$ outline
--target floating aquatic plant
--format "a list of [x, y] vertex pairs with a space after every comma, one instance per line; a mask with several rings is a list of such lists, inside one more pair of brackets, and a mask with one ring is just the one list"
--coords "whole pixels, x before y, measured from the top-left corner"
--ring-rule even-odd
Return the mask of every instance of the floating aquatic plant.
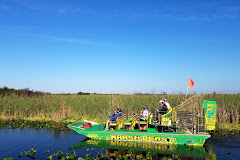
[[8, 157], [10, 158], [5, 158], [2, 160], [13, 160], [13, 157]]

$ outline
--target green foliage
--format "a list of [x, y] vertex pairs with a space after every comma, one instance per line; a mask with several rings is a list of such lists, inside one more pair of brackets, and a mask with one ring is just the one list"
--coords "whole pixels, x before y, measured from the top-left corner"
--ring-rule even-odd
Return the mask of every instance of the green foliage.
[[34, 96], [40, 96], [45, 94], [49, 94], [51, 93], [46, 93], [38, 91], [29, 90], [29, 88], [16, 90], [16, 89], [9, 88], [5, 86], [2, 88], [0, 88], [0, 96], [4, 97], [5, 96], [31, 96], [29, 97]]
[[216, 160], [217, 159], [215, 154], [214, 154], [212, 150], [209, 150], [207, 157], [204, 159], [209, 160]]
[[218, 94], [214, 93], [212, 94], [204, 95], [205, 99], [213, 101], [216, 101], [217, 105], [217, 114], [216, 116], [217, 122], [222, 123], [230, 123], [239, 124], [240, 112], [240, 94]]
[[56, 156], [58, 156], [57, 159], [62, 159], [63, 153], [61, 150], [58, 150]]
[[5, 158], [2, 160], [13, 160], [13, 157], [8, 157], [10, 158]]
[[149, 151], [146, 156], [148, 158], [146, 159], [151, 159], [151, 153]]
[[49, 160], [53, 160], [53, 159], [55, 156], [55, 154], [53, 154], [48, 157], [46, 158]]
[[[126, 114], [130, 116], [134, 113], [141, 111], [143, 105], [148, 106], [151, 112], [155, 113], [155, 109], [161, 99], [167, 98], [171, 106], [174, 107], [182, 103], [185, 99], [185, 95], [117, 95], [91, 95], [53, 95], [31, 96], [33, 97], [26, 96], [22, 96], [10, 95], [2, 97], [0, 103], [0, 116], [7, 117], [27, 118], [32, 117], [41, 117], [42, 119], [46, 119], [56, 121], [63, 121], [72, 119], [76, 120], [82, 119], [86, 119], [96, 121], [100, 121], [104, 122], [108, 117], [108, 116], [115, 108], [119, 108], [123, 109]], [[224, 123], [232, 123], [239, 124], [240, 106], [240, 94], [231, 95], [219, 94], [209, 94], [204, 96], [205, 99], [215, 101], [217, 102], [217, 122]], [[46, 124], [47, 127], [51, 127], [51, 124]], [[7, 90], [6, 88], [1, 90]], [[0, 127], [2, 125], [0, 122]]]
[[135, 157], [139, 160], [140, 159], [142, 159], [142, 154], [138, 155]]
[[76, 94], [81, 95], [90, 95], [90, 93], [79, 92]]
[[38, 150], [36, 150], [33, 148], [32, 148], [28, 151], [24, 151], [22, 155], [22, 153], [21, 151], [19, 157], [22, 157], [24, 154], [24, 156], [29, 157], [33, 159], [35, 159], [35, 157], [34, 157], [37, 151]]
[[[114, 151], [114, 155], [109, 156], [109, 155], [101, 153], [102, 154], [98, 153], [96, 157], [92, 157], [91, 154], [91, 153], [86, 154], [85, 158], [79, 157], [78, 158], [77, 152], [73, 151], [72, 153], [64, 153], [60, 150], [58, 150], [57, 153], [53, 153], [47, 157], [46, 158], [46, 159], [51, 160], [57, 159], [66, 160], [93, 160], [108, 159], [112, 159], [121, 160], [126, 159], [124, 160], [131, 159], [153, 159], [153, 158], [150, 152], [147, 152], [147, 155], [145, 156], [142, 155], [142, 153], [137, 154], [137, 155], [133, 153], [135, 151], [129, 150], [123, 152], [125, 153], [119, 154], [118, 155], [118, 151]], [[32, 148], [28, 151], [20, 152], [21, 157], [22, 156], [26, 156], [25, 159], [28, 157], [32, 159], [35, 159], [34, 155], [38, 151]], [[210, 155], [206, 158], [210, 158], [210, 159], [214, 158], [214, 155], [211, 150], [209, 154]], [[14, 158], [10, 157], [9, 158], [5, 158], [2, 160], [11, 160]], [[167, 157], [163, 157], [163, 159], [167, 159]], [[47, 151], [49, 151], [48, 149]], [[24, 159], [24, 157], [22, 158]], [[93, 151], [93, 148], [92, 149]]]
[[[49, 121], [43, 120], [27, 120], [21, 119], [11, 118], [9, 119], [0, 119], [0, 126], [7, 127], [11, 127], [12, 129], [17, 128], [24, 128], [28, 127], [33, 128], [50, 128], [54, 130], [55, 131], [70, 130], [67, 126], [68, 123], [62, 122]], [[49, 152], [49, 150], [45, 151], [48, 152]]]
[[165, 156], [161, 159], [164, 160], [168, 160], [168, 157], [165, 157]]

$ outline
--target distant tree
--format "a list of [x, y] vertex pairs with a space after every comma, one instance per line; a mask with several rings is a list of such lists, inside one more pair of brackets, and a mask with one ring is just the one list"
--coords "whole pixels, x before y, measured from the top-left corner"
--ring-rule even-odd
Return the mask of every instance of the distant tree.
[[83, 92], [78, 92], [77, 94], [79, 95], [83, 95]]
[[90, 93], [79, 92], [76, 94], [81, 95], [90, 95]]
[[6, 87], [5, 85], [3, 88], [0, 88], [0, 95], [3, 96], [10, 96], [14, 95], [19, 96], [40, 96], [46, 93], [43, 92], [30, 90], [28, 89], [30, 88], [22, 89], [18, 89], [18, 90]]

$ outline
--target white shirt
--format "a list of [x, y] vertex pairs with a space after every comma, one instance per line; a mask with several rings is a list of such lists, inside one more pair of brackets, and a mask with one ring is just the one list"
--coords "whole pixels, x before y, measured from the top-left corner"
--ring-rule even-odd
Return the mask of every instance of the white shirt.
[[165, 102], [165, 104], [168, 110], [170, 108], [170, 104], [167, 102]]
[[[142, 113], [141, 119], [144, 119], [144, 121], [147, 117], [149, 113], [148, 110], [144, 110]], [[146, 117], [143, 117], [144, 116]]]
[[148, 110], [144, 110], [142, 114], [142, 115], [147, 117], [148, 115]]

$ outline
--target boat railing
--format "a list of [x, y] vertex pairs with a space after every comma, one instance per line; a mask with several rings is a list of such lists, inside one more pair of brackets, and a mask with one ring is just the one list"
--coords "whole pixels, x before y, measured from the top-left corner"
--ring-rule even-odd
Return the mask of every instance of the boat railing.
[[175, 108], [175, 117], [177, 128], [177, 132], [183, 132], [187, 133], [196, 134], [205, 133], [205, 115], [203, 105], [202, 105], [204, 100], [202, 95], [195, 95], [193, 96], [184, 102], [180, 105], [176, 107]]

